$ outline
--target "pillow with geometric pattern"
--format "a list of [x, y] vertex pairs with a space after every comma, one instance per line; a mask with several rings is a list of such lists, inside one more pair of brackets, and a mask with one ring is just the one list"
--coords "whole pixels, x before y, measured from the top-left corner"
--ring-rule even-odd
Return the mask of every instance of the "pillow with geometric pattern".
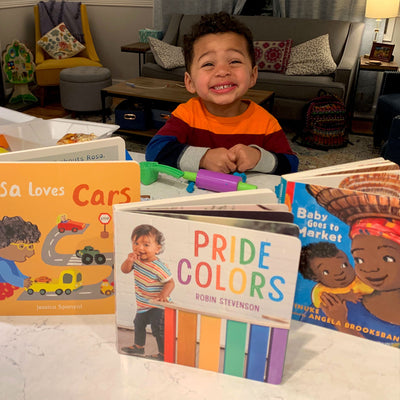
[[183, 53], [183, 49], [180, 47], [171, 45], [167, 43], [152, 37], [148, 37], [148, 41], [156, 62], [158, 65], [167, 70], [185, 66], [185, 62]]
[[328, 75], [333, 73], [338, 68], [332, 56], [329, 43], [329, 35], [326, 34], [310, 40], [293, 47], [286, 72], [286, 75]]
[[280, 41], [255, 41], [254, 44], [256, 64], [259, 71], [265, 71], [281, 73], [285, 72], [288, 64], [291, 51], [292, 39]]
[[54, 59], [64, 59], [72, 57], [80, 52], [85, 49], [85, 46], [80, 43], [69, 31], [66, 26], [64, 22], [61, 23], [52, 29], [40, 38], [37, 43], [42, 48]]

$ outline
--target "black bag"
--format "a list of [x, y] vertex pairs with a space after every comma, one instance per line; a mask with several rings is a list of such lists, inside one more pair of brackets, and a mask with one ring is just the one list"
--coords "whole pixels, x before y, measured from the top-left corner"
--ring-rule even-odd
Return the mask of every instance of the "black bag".
[[304, 146], [325, 150], [333, 148], [343, 147], [347, 145], [348, 141], [346, 133], [346, 109], [343, 101], [333, 94], [328, 93], [321, 89], [317, 97], [313, 99], [306, 105], [304, 113], [303, 129], [301, 133], [295, 136], [293, 140]]

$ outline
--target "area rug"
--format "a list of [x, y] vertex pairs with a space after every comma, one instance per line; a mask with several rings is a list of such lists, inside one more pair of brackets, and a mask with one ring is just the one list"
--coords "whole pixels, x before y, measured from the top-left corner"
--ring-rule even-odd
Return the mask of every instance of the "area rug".
[[372, 136], [352, 134], [349, 135], [349, 142], [346, 147], [326, 150], [318, 150], [302, 146], [297, 143], [292, 142], [293, 137], [295, 136], [295, 132], [287, 132], [286, 134], [293, 150], [295, 151], [299, 158], [299, 171], [306, 170], [341, 164], [359, 160], [374, 158], [380, 156], [380, 149], [373, 146], [373, 138]]
[[[350, 134], [347, 146], [341, 148], [325, 150], [318, 150], [302, 146], [297, 143], [292, 141], [295, 135], [295, 131], [292, 125], [285, 126], [283, 123], [282, 125], [293, 151], [295, 151], [299, 158], [299, 171], [313, 169], [328, 166], [341, 164], [354, 161], [380, 157], [380, 149], [373, 147], [373, 137], [369, 135]], [[127, 150], [135, 152], [144, 153], [146, 149], [147, 144], [150, 139], [148, 137], [131, 134], [124, 134], [117, 131], [114, 135], [121, 136], [125, 141]], [[98, 114], [83, 114], [75, 118], [97, 122], [102, 122], [102, 117]], [[107, 119], [106, 123], [114, 124], [114, 117], [112, 113]]]

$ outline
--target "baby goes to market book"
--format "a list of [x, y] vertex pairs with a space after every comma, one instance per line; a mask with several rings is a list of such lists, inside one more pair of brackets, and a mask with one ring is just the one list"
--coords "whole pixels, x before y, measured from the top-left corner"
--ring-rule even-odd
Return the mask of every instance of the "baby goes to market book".
[[139, 165], [132, 161], [107, 161], [103, 162], [2, 162], [0, 184], [0, 315], [82, 314], [113, 313], [115, 309], [114, 294], [113, 220], [112, 204], [139, 201], [140, 193]]
[[285, 205], [278, 204], [275, 194], [267, 189], [220, 193], [182, 198], [114, 206], [115, 233], [116, 314], [118, 330], [118, 350], [124, 354], [150, 358], [276, 384], [281, 382], [288, 332], [290, 325], [300, 252], [298, 229]]
[[374, 159], [283, 176], [279, 192], [280, 199], [289, 205], [294, 216], [294, 221], [299, 227], [302, 246], [293, 312], [294, 319], [336, 330], [396, 347], [400, 347], [400, 178], [398, 165], [382, 159]]

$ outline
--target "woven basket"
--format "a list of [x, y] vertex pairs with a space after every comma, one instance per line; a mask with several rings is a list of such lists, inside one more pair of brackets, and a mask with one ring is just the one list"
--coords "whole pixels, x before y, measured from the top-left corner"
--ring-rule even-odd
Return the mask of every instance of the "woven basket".
[[371, 174], [356, 175], [352, 175], [345, 178], [339, 185], [340, 188], [355, 190], [370, 193], [381, 194], [389, 196], [400, 197], [400, 179], [398, 174], [392, 174], [370, 173]]
[[316, 199], [317, 203], [326, 209], [330, 213], [349, 225], [352, 225], [356, 220], [364, 218], [371, 218], [375, 217], [396, 219], [400, 220], [400, 198], [396, 197], [371, 193], [363, 193], [341, 188], [331, 188], [315, 185], [307, 185], [307, 191]]

